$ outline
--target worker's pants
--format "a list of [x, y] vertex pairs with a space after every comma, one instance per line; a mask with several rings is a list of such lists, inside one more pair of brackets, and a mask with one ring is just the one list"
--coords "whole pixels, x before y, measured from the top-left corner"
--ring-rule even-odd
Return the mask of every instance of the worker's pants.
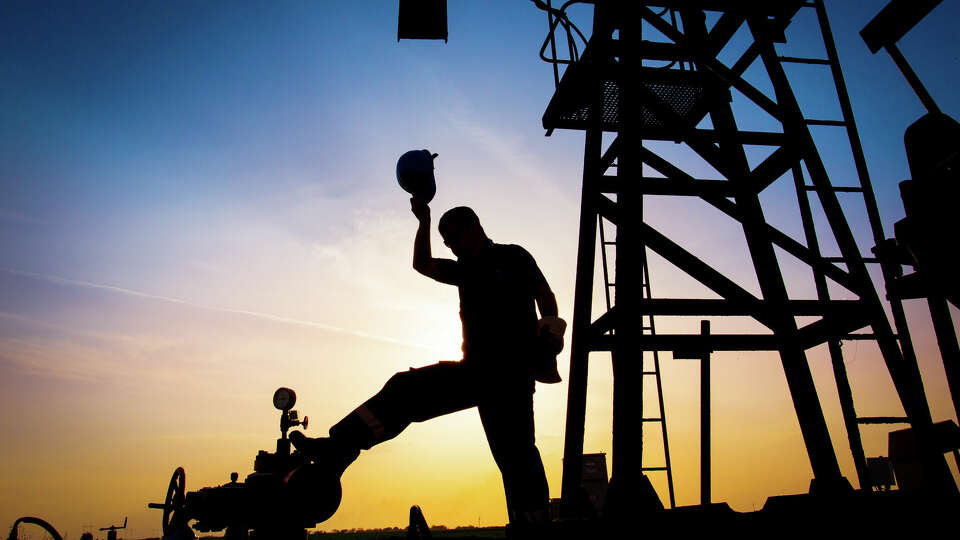
[[535, 445], [532, 382], [521, 377], [510, 378], [487, 375], [461, 362], [441, 362], [433, 365], [398, 373], [391, 377], [382, 390], [330, 429], [331, 437], [359, 449], [365, 449], [396, 436], [412, 422], [419, 422], [476, 406], [494, 459], [502, 474], [510, 522], [529, 520], [535, 514], [544, 513], [548, 503], [548, 488], [540, 455]]

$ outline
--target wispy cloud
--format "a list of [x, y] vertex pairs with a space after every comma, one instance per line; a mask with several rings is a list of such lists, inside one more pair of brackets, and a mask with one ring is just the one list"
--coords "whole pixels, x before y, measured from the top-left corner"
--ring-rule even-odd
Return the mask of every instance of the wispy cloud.
[[432, 351], [436, 352], [435, 347], [386, 336], [344, 328], [320, 322], [303, 320], [267, 313], [217, 306], [206, 305], [178, 298], [160, 295], [104, 284], [66, 278], [58, 276], [31, 272], [7, 268], [2, 268], [0, 271], [12, 275], [30, 278], [60, 285], [72, 286], [105, 291], [118, 294], [182, 305], [204, 310], [250, 317], [282, 324], [311, 328], [353, 336], [365, 339]]

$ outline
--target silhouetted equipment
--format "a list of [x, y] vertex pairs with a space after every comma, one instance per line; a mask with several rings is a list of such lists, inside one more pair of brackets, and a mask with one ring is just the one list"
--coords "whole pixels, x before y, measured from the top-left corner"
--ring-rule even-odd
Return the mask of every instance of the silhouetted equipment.
[[[888, 437], [889, 451], [889, 461], [896, 476], [900, 489], [907, 491], [923, 491], [930, 481], [925, 477], [927, 473], [924, 465], [926, 449], [912, 428], [890, 432]], [[960, 447], [960, 428], [952, 421], [943, 421], [933, 424], [932, 437], [935, 452], [942, 454], [949, 452], [956, 453]]]
[[237, 539], [247, 538], [248, 531], [252, 529], [256, 538], [287, 539], [305, 539], [305, 529], [313, 527], [331, 517], [340, 505], [341, 488], [338, 476], [321, 465], [311, 463], [297, 451], [292, 452], [287, 432], [291, 427], [300, 426], [307, 428], [307, 416], [301, 421], [293, 409], [297, 397], [292, 389], [280, 388], [274, 394], [273, 403], [281, 412], [280, 424], [281, 434], [274, 454], [261, 450], [256, 457], [253, 472], [246, 477], [244, 482], [237, 482], [239, 475], [232, 472], [230, 482], [219, 486], [203, 488], [194, 492], [186, 492], [184, 468], [177, 468], [171, 478], [164, 503], [149, 503], [149, 507], [163, 510], [162, 524], [164, 537], [170, 538], [185, 534], [191, 538], [190, 521], [197, 520], [192, 529], [202, 532], [226, 531], [224, 538]]
[[[674, 359], [695, 359], [700, 361], [700, 412], [701, 424], [700, 428], [701, 448], [700, 458], [701, 468], [701, 506], [708, 506], [712, 504], [711, 469], [711, 412], [710, 383], [711, 379], [710, 370], [710, 350], [675, 350], [673, 354]], [[710, 336], [710, 320], [702, 320], [701, 325], [701, 336]]]
[[939, 4], [941, 0], [893, 0], [863, 28], [860, 33], [871, 52], [875, 53], [881, 48], [885, 48], [921, 101], [930, 112], [940, 112], [938, 107], [895, 44], [901, 38]]
[[887, 254], [914, 267], [914, 273], [896, 277], [888, 286], [889, 293], [904, 298], [926, 298], [938, 343], [955, 413], [960, 416], [960, 346], [947, 302], [960, 308], [960, 288], [955, 271], [954, 250], [943, 240], [956, 238], [960, 231], [956, 219], [957, 202], [960, 198], [960, 124], [950, 117], [939, 112], [929, 112], [907, 128], [904, 138], [912, 179], [901, 181], [900, 190], [906, 216], [894, 225], [895, 238], [887, 242]]
[[431, 532], [420, 507], [416, 505], [410, 507], [409, 518], [409, 524], [407, 530], [407, 540], [428, 540], [432, 538]]
[[[606, 500], [609, 487], [609, 483], [605, 453], [589, 453], [583, 455], [581, 459], [583, 469], [581, 474], [582, 484], [578, 497], [576, 514], [580, 518], [586, 518], [595, 519], [602, 515], [606, 505]], [[551, 498], [549, 504], [549, 517], [551, 521], [557, 521], [571, 513], [569, 508], [564, 509], [564, 505], [560, 498]]]
[[582, 484], [589, 500], [599, 514], [604, 509], [608, 486], [608, 476], [606, 464], [606, 453], [591, 453], [582, 455], [583, 463]]
[[882, 456], [867, 458], [867, 463], [870, 473], [872, 486], [883, 491], [889, 491], [895, 483], [893, 471], [889, 458]]
[[37, 517], [25, 516], [17, 519], [13, 525], [8, 536], [8, 540], [17, 540], [18, 536], [19, 526], [22, 524], [32, 524], [40, 527], [50, 534], [51, 537], [55, 540], [63, 540], [62, 536], [58, 533], [54, 527], [46, 521]]
[[397, 180], [402, 189], [414, 196], [428, 203], [432, 200], [436, 192], [436, 186], [433, 160], [439, 155], [425, 150], [412, 150], [405, 153], [398, 159], [396, 170]]
[[117, 530], [125, 529], [127, 525], [127, 518], [125, 516], [124, 521], [122, 526], [113, 525], [103, 528], [98, 529], [101, 531], [107, 531], [107, 540], [117, 540]]
[[860, 34], [872, 53], [876, 53], [879, 49], [896, 43], [934, 8], [943, 0], [892, 0], [861, 30]]
[[442, 39], [446, 42], [448, 38], [447, 21], [447, 5], [446, 0], [400, 0], [398, 16], [398, 41], [402, 39]]
[[[904, 142], [912, 179], [904, 180], [899, 184], [906, 217], [895, 224], [895, 238], [878, 242], [877, 254], [897, 270], [887, 280], [888, 295], [899, 299], [926, 298], [930, 312], [955, 412], [960, 417], [960, 348], [947, 301], [960, 308], [960, 286], [956, 277], [952, 246], [944, 243], [944, 239], [954, 239], [960, 232], [955, 218], [960, 192], [960, 123], [942, 112], [897, 47], [895, 43], [941, 2], [931, 0], [911, 1], [893, 0], [860, 33], [873, 53], [882, 47], [887, 51], [928, 112], [905, 130]], [[911, 265], [915, 271], [904, 276], [901, 265]]]
[[[581, 483], [588, 359], [591, 352], [610, 352], [614, 374], [612, 474], [606, 507], [619, 509], [621, 519], [632, 519], [637, 509], [655, 509], [659, 502], [643, 472], [644, 379], [654, 352], [778, 351], [814, 476], [811, 494], [846, 497], [851, 485], [842, 475], [806, 357], [807, 349], [827, 345], [850, 449], [861, 488], [870, 492], [872, 484], [860, 434], [861, 425], [890, 422], [856, 415], [840, 342], [865, 339], [877, 344], [906, 415], [893, 421], [908, 421], [921, 440], [928, 440], [933, 425], [901, 301], [894, 297], [884, 306], [866, 265], [877, 264], [889, 284], [901, 269], [886, 258], [864, 257], [847, 219], [838, 195], [851, 194], [864, 203], [874, 246], [884, 243], [883, 228], [823, 1], [593, 1], [593, 31], [587, 40], [565, 13], [572, 1], [559, 8], [534, 0], [547, 14], [550, 31], [540, 54], [554, 65], [556, 91], [542, 119], [548, 136], [555, 128], [586, 131], [562, 492], [565, 507], [575, 508]], [[740, 225], [761, 295], [756, 295], [670, 238], [672, 222], [655, 226], [645, 220], [644, 201], [651, 196], [696, 197]], [[841, 118], [806, 118], [791, 85], [786, 66], [831, 70]], [[649, 293], [648, 249], [711, 291], [716, 298], [654, 298]], [[658, 334], [652, 332], [653, 316], [699, 318], [735, 316], [750, 318], [765, 329], [754, 333]], [[788, 182], [796, 194], [805, 243], [767, 223], [761, 194], [772, 185]], [[812, 134], [838, 128], [848, 138], [858, 183], [833, 184]], [[789, 51], [786, 30], [794, 16], [817, 17], [826, 57], [812, 58], [780, 54], [773, 43]], [[942, 455], [930, 450], [921, 459], [927, 493], [956, 496], [957, 490]], [[806, 265], [813, 276], [815, 299], [790, 296], [780, 263], [786, 254]], [[614, 287], [614, 302], [597, 317], [593, 309], [598, 227], [605, 272], [605, 292]], [[736, 117], [735, 98], [751, 105], [778, 127], [762, 131], [744, 130]], [[690, 160], [679, 160], [658, 141], [681, 143], [722, 177], [699, 179]], [[743, 76], [748, 70], [768, 80], [774, 96], [769, 97]], [[826, 218], [827, 230], [817, 230], [810, 199], [814, 197]], [[606, 246], [615, 249], [614, 280], [606, 278]], [[722, 62], [719, 55], [737, 34], [732, 61]], [[556, 33], [567, 39], [567, 58], [558, 58]], [[839, 255], [822, 254], [820, 244], [835, 245]], [[615, 242], [607, 242], [608, 226], [614, 230]], [[891, 309], [895, 332], [884, 308]]]
[[955, 306], [960, 307], [960, 285], [957, 281], [953, 263], [955, 254], [952, 249], [945, 249], [943, 238], [954, 238], [960, 231], [956, 219], [957, 200], [960, 195], [960, 124], [943, 113], [928, 113], [907, 128], [904, 139], [912, 179], [900, 182], [900, 190], [906, 217], [895, 224], [896, 243], [909, 254], [909, 263], [925, 277], [923, 290], [913, 291], [926, 298], [931, 292], [944, 296]]

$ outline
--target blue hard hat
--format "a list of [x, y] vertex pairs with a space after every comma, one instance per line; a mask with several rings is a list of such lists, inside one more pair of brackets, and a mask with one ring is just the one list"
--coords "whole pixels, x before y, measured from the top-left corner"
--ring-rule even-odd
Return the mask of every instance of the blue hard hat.
[[427, 202], [431, 201], [436, 192], [436, 185], [434, 173], [433, 159], [439, 154], [431, 154], [427, 149], [421, 150], [412, 150], [405, 153], [398, 159], [396, 170], [397, 180], [402, 189], [414, 196]]

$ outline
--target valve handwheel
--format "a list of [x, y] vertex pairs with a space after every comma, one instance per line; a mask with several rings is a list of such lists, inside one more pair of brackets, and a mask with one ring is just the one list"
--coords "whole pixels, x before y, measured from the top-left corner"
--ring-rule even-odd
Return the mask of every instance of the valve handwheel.
[[148, 508], [163, 509], [162, 524], [162, 530], [165, 537], [171, 536], [175, 530], [186, 525], [186, 520], [182, 514], [185, 504], [185, 472], [182, 467], [178, 467], [174, 472], [170, 481], [164, 503], [149, 503]]

